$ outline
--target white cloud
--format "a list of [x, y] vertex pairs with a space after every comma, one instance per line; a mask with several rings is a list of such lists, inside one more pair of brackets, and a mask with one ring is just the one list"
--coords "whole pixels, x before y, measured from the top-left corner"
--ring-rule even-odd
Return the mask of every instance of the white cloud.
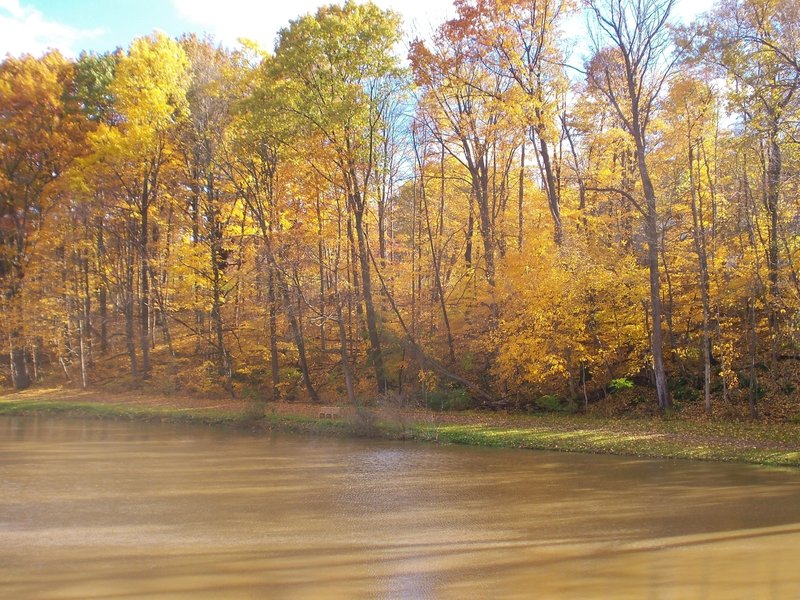
[[41, 12], [34, 8], [20, 4], [19, 0], [0, 0], [0, 58], [7, 54], [16, 55], [27, 53], [39, 55], [51, 48], [58, 48], [64, 55], [74, 55], [76, 51], [76, 42], [88, 38], [94, 37], [101, 34], [102, 30], [83, 30], [53, 21], [48, 21]]
[[[178, 14], [183, 18], [209, 33], [225, 44], [234, 44], [239, 37], [253, 39], [271, 51], [279, 30], [288, 25], [290, 20], [307, 13], [315, 12], [318, 7], [330, 3], [323, 0], [295, 0], [290, 2], [269, 0], [172, 0]], [[418, 32], [422, 37], [454, 12], [451, 0], [374, 0], [381, 8], [394, 10], [403, 16], [406, 32], [412, 37]]]
[[[220, 41], [231, 46], [241, 37], [252, 39], [271, 51], [279, 30], [288, 25], [289, 21], [301, 15], [314, 12], [319, 6], [339, 0], [171, 0], [180, 16], [200, 30], [212, 34]], [[417, 36], [427, 38], [439, 24], [455, 15], [453, 0], [372, 0], [381, 8], [394, 10], [403, 16], [407, 41]], [[714, 0], [677, 0], [674, 14], [679, 19], [687, 22], [700, 13], [710, 8]], [[572, 20], [569, 36], [585, 36], [585, 17], [577, 14]]]

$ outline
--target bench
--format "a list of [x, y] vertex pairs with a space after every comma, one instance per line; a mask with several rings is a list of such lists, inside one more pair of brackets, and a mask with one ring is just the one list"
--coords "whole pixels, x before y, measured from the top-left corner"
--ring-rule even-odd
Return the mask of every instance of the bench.
[[341, 408], [336, 406], [321, 406], [319, 412], [319, 418], [332, 418], [341, 416]]

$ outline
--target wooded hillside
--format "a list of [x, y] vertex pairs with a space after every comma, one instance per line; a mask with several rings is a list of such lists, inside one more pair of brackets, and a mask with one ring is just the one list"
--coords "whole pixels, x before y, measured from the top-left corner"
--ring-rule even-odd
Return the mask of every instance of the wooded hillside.
[[[690, 25], [673, 25], [671, 0], [456, 0], [458, 15], [425, 40], [404, 40], [399, 16], [370, 4], [331, 5], [289, 23], [270, 53], [254, 47], [232, 50], [192, 34], [175, 40], [157, 32], [113, 53], [8, 57], [0, 65], [0, 365], [7, 384], [22, 389], [42, 380], [69, 380], [80, 386], [150, 387], [156, 391], [222, 391], [260, 399], [367, 399], [382, 396], [423, 398], [447, 409], [480, 405], [551, 408], [579, 407], [637, 383], [650, 406], [669, 410], [674, 400], [697, 403], [716, 413], [738, 403], [756, 417], [765, 393], [799, 405], [793, 380], [800, 355], [800, 5], [794, 0], [723, 0], [709, 15]], [[589, 59], [580, 65], [566, 57], [577, 36]], [[565, 31], [566, 24], [587, 21], [588, 34]]]

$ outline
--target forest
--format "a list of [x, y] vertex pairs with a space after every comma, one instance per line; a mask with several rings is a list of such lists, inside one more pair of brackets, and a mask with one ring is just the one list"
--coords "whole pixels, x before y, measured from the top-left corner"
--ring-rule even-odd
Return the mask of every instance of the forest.
[[50, 383], [170, 393], [228, 394], [261, 400], [361, 403], [377, 397], [438, 403], [439, 408], [583, 409], [616, 391], [634, 389], [636, 400], [655, 412], [690, 403], [714, 415], [738, 405], [754, 418], [772, 396], [796, 405], [800, 351], [800, 4], [794, 0], [723, 0], [693, 23], [677, 23], [672, 0], [455, 0], [457, 16], [423, 38], [407, 39], [399, 15], [370, 3], [333, 4], [289, 22], [269, 51], [249, 42], [233, 50], [195, 33], [173, 39], [157, 31], [109, 54], [6, 56], [0, 67], [0, 379], [15, 390]]

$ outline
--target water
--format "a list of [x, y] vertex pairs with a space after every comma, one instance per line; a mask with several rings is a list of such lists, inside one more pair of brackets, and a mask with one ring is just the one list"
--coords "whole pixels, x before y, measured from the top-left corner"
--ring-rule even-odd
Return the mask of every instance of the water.
[[2, 417], [0, 421], [0, 598], [26, 599], [155, 598], [348, 598], [415, 599], [462, 598], [800, 598], [800, 472], [750, 466], [359, 441], [254, 435], [197, 427], [154, 424]]

